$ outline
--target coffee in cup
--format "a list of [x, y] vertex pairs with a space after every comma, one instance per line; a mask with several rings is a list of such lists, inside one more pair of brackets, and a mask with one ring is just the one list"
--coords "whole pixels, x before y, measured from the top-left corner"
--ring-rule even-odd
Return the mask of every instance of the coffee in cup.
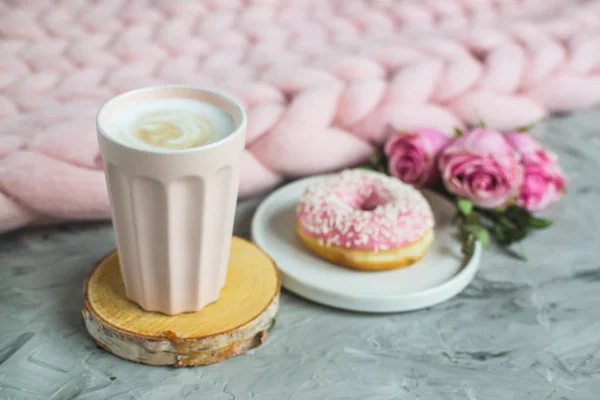
[[124, 109], [112, 116], [106, 129], [107, 133], [124, 144], [141, 149], [183, 150], [197, 147], [218, 141], [222, 139], [235, 130], [235, 125], [231, 116], [221, 109], [213, 104], [192, 99], [174, 98], [168, 98], [144, 101]]

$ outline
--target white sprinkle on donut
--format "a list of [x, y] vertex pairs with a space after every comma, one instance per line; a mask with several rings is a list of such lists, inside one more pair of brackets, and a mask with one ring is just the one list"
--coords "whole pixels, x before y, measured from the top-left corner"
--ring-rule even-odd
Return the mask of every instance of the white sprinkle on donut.
[[434, 217], [428, 202], [420, 192], [411, 186], [391, 177], [379, 173], [358, 169], [348, 170], [324, 179], [310, 186], [301, 197], [296, 213], [298, 222], [304, 233], [317, 239], [327, 245], [347, 248], [378, 251], [402, 247], [418, 240], [434, 226]]

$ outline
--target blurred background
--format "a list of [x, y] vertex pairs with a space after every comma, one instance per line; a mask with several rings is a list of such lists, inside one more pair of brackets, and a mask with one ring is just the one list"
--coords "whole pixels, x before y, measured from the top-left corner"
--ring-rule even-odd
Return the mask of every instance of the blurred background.
[[485, 120], [489, 126], [505, 130], [536, 122], [548, 114], [592, 106], [600, 100], [600, 80], [597, 75], [600, 58], [600, 2], [579, 0], [346, 0], [245, 1], [241, 0], [173, 1], [130, 0], [51, 0], [45, 1], [7, 0], [0, 2], [0, 232], [26, 225], [67, 220], [108, 218], [108, 203], [95, 135], [94, 116], [99, 106], [113, 95], [134, 88], [165, 83], [175, 83], [206, 86], [228, 91], [244, 103], [250, 118], [240, 193], [242, 197], [266, 191], [287, 178], [334, 170], [363, 162], [392, 131], [427, 126], [447, 132]]

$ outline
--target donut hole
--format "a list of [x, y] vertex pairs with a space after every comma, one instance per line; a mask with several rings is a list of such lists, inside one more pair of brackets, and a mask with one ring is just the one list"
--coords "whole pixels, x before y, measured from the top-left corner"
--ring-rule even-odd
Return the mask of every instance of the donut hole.
[[378, 207], [385, 204], [388, 201], [375, 192], [372, 192], [370, 195], [363, 199], [358, 208], [363, 211], [373, 211]]
[[366, 211], [373, 211], [379, 207], [387, 203], [388, 199], [384, 196], [383, 196], [375, 190], [372, 190], [366, 193], [361, 193], [357, 191], [352, 191], [344, 193], [340, 193], [341, 200], [353, 209], [357, 210]]

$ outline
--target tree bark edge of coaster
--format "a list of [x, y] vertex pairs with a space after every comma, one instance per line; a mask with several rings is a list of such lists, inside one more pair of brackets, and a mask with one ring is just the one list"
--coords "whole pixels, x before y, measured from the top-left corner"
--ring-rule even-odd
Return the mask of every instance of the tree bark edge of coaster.
[[[257, 246], [245, 240], [233, 237], [227, 279], [218, 301], [197, 312], [180, 314], [172, 316], [145, 311], [126, 298], [116, 253], [111, 253], [98, 262], [86, 281], [84, 288], [85, 303], [82, 312], [85, 327], [92, 338], [100, 347], [117, 356], [132, 361], [151, 365], [174, 366], [178, 367], [211, 364], [246, 352], [261, 345], [274, 323], [279, 307], [280, 279], [274, 262]], [[219, 318], [214, 325], [206, 322]]]

